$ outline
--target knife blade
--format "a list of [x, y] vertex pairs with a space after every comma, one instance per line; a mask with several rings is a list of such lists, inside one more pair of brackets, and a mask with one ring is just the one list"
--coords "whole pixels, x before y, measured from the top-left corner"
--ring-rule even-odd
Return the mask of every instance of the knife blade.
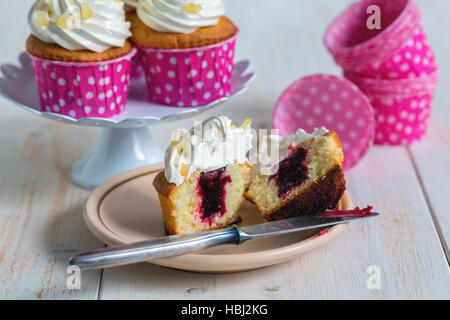
[[274, 236], [298, 231], [302, 231], [316, 228], [329, 226], [341, 223], [345, 223], [377, 216], [380, 214], [373, 212], [366, 215], [361, 215], [326, 218], [325, 215], [307, 215], [271, 222], [239, 228], [242, 230], [241, 241], [244, 239], [254, 239], [263, 237]]
[[79, 254], [70, 258], [69, 265], [76, 266], [82, 269], [95, 269], [112, 267], [147, 261], [160, 258], [180, 255], [224, 244], [241, 244], [249, 240], [307, 230], [360, 220], [377, 216], [380, 214], [373, 212], [362, 215], [338, 216], [329, 218], [323, 215], [307, 215], [245, 227], [239, 227], [235, 225], [227, 228], [211, 231], [180, 235], [168, 236], [140, 242], [104, 248]]

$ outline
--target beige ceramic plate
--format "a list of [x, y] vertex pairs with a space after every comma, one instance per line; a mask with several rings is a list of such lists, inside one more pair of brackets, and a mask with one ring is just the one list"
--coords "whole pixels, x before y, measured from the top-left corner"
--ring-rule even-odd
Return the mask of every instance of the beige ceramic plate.
[[[163, 165], [154, 165], [127, 172], [109, 180], [94, 190], [88, 199], [84, 216], [86, 224], [95, 235], [109, 245], [125, 244], [165, 236], [161, 210], [157, 194], [152, 184], [155, 174], [163, 169]], [[150, 263], [179, 269], [202, 272], [231, 272], [248, 270], [276, 264], [290, 260], [300, 255], [324, 245], [332, 240], [345, 230], [347, 224], [342, 224], [331, 227], [299, 232], [264, 239], [252, 240], [240, 245], [225, 245], [191, 254], [155, 260]], [[241, 225], [249, 225], [264, 222], [255, 206], [245, 200], [239, 212], [242, 218]], [[349, 209], [353, 206], [350, 199], [346, 193], [339, 204], [341, 209]]]

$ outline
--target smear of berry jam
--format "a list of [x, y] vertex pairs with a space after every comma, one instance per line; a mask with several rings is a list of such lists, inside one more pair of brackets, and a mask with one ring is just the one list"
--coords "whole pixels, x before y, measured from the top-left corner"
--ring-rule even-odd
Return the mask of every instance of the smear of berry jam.
[[304, 148], [301, 147], [294, 150], [293, 149], [291, 154], [286, 158], [279, 163], [279, 167], [278, 172], [270, 177], [269, 180], [274, 180], [278, 188], [278, 196], [282, 197], [294, 188], [298, 187], [304, 183], [308, 178], [308, 169], [305, 163], [306, 158], [308, 151]]
[[328, 229], [326, 229], [321, 231], [314, 237], [316, 238], [324, 235], [330, 232], [332, 230]]
[[367, 217], [372, 215], [372, 211], [373, 207], [369, 206], [361, 210], [358, 206], [352, 210], [327, 210], [320, 214], [314, 215], [314, 217], [321, 218], [325, 218], [346, 217]]
[[197, 193], [201, 200], [201, 205], [199, 210], [201, 215], [201, 219], [211, 222], [213, 218], [217, 216], [222, 217], [226, 212], [225, 198], [226, 196], [226, 184], [231, 182], [231, 177], [226, 172], [226, 167], [215, 170], [206, 172], [201, 172], [199, 178], [197, 188]]

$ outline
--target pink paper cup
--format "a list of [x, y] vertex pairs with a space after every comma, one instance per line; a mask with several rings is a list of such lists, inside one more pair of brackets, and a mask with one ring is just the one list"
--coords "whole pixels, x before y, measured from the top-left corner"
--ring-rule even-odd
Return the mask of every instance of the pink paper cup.
[[413, 95], [423, 95], [434, 92], [438, 82], [438, 73], [436, 72], [429, 74], [424, 74], [420, 77], [403, 79], [397, 79], [393, 80], [389, 79], [380, 79], [363, 77], [349, 72], [344, 72], [345, 77], [357, 85], [361, 90], [367, 94], [381, 96], [394, 96], [398, 98], [405, 98], [410, 97]]
[[382, 145], [408, 145], [416, 141], [420, 141], [426, 133], [428, 128], [429, 116], [430, 118], [432, 95], [430, 94], [397, 99], [392, 97], [370, 96], [369, 97], [375, 110], [376, 129], [375, 140], [375, 144]]
[[[424, 64], [419, 68], [418, 73], [434, 67], [432, 54], [426, 42], [420, 23], [420, 13], [412, 0], [361, 0], [351, 6], [330, 25], [326, 32], [324, 42], [329, 51], [333, 56], [336, 62], [347, 71], [370, 77], [378, 76], [383, 77], [384, 73], [388, 78], [393, 69], [401, 71], [408, 77], [415, 71], [415, 61]], [[369, 29], [367, 25], [368, 18], [367, 9], [373, 5], [379, 6], [381, 14], [381, 29]], [[411, 53], [412, 65], [408, 62], [408, 58]], [[415, 56], [420, 56], [420, 62]], [[395, 64], [391, 65], [391, 58]], [[410, 67], [406, 70], [406, 63]], [[399, 61], [397, 54], [401, 55]], [[393, 78], [401, 77], [398, 75]], [[414, 48], [410, 47], [412, 43]]]
[[311, 133], [315, 128], [323, 126], [338, 133], [341, 141], [344, 153], [344, 170], [351, 169], [363, 158], [373, 142], [375, 131], [374, 111], [367, 97], [353, 84], [348, 80], [331, 75], [319, 74], [302, 78], [296, 81], [286, 89], [276, 103], [272, 118], [272, 127], [279, 130], [282, 136], [291, 135], [301, 128]]
[[422, 28], [419, 28], [411, 39], [407, 41], [405, 46], [399, 51], [380, 64], [368, 65], [364, 71], [359, 73], [360, 76], [368, 77], [378, 79], [390, 79], [394, 80], [401, 79], [412, 79], [422, 77], [427, 77], [436, 73], [438, 70], [434, 54], [428, 43]]
[[117, 59], [107, 61], [83, 63], [77, 62], [66, 62], [47, 60], [29, 54], [31, 58], [37, 83], [42, 111], [60, 114], [77, 119], [89, 117], [109, 118], [118, 114], [124, 110], [128, 96], [131, 67], [131, 60], [136, 53], [134, 48], [130, 53]]
[[145, 75], [144, 69], [142, 65], [142, 62], [141, 57], [139, 51], [137, 51], [136, 55], [132, 58], [131, 63], [131, 79], [133, 79], [137, 80], [143, 78]]
[[374, 109], [376, 124], [375, 144], [404, 145], [408, 145], [415, 141], [420, 140], [426, 133], [428, 126], [428, 121], [431, 110], [431, 104], [438, 79], [437, 73], [429, 76], [412, 79], [384, 80], [360, 77], [347, 73], [346, 76], [360, 88], [368, 97]]
[[154, 49], [143, 47], [139, 47], [150, 97], [156, 103], [170, 106], [187, 107], [205, 105], [230, 95], [232, 82], [233, 65], [237, 32], [233, 37], [225, 41], [209, 46], [185, 49]]

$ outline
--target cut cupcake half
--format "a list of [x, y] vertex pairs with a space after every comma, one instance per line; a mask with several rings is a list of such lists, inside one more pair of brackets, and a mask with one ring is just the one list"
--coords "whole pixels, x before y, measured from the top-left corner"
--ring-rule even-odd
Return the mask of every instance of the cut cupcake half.
[[168, 182], [163, 172], [160, 172], [155, 178], [153, 183], [158, 193], [164, 217], [165, 227], [166, 233], [171, 235], [176, 234], [182, 234], [217, 229], [228, 226], [233, 223], [239, 222], [240, 218], [237, 212], [243, 199], [243, 195], [252, 167], [247, 164], [241, 164], [235, 163], [216, 170], [206, 171], [197, 171], [193, 174], [178, 187], [174, 184]]
[[281, 159], [270, 174], [264, 175], [260, 174], [251, 182], [245, 193], [245, 198], [256, 204], [259, 210], [265, 219], [270, 221], [288, 218], [305, 214], [313, 214], [322, 212], [330, 208], [335, 208], [345, 190], [345, 180], [342, 168], [343, 154], [341, 143], [336, 133], [323, 128], [314, 130], [313, 134], [308, 134], [301, 129], [294, 135], [282, 139], [276, 136], [269, 136], [270, 144], [279, 145]]
[[247, 120], [241, 125], [232, 124], [230, 119], [224, 116], [217, 116], [209, 119], [195, 126], [190, 131], [181, 129], [175, 131], [172, 135], [172, 141], [165, 154], [165, 170], [155, 177], [153, 184], [158, 193], [164, 218], [166, 234], [181, 234], [211, 230], [226, 227], [240, 220], [237, 212], [242, 201], [246, 185], [253, 167], [248, 163], [247, 154], [252, 145], [251, 121]]

